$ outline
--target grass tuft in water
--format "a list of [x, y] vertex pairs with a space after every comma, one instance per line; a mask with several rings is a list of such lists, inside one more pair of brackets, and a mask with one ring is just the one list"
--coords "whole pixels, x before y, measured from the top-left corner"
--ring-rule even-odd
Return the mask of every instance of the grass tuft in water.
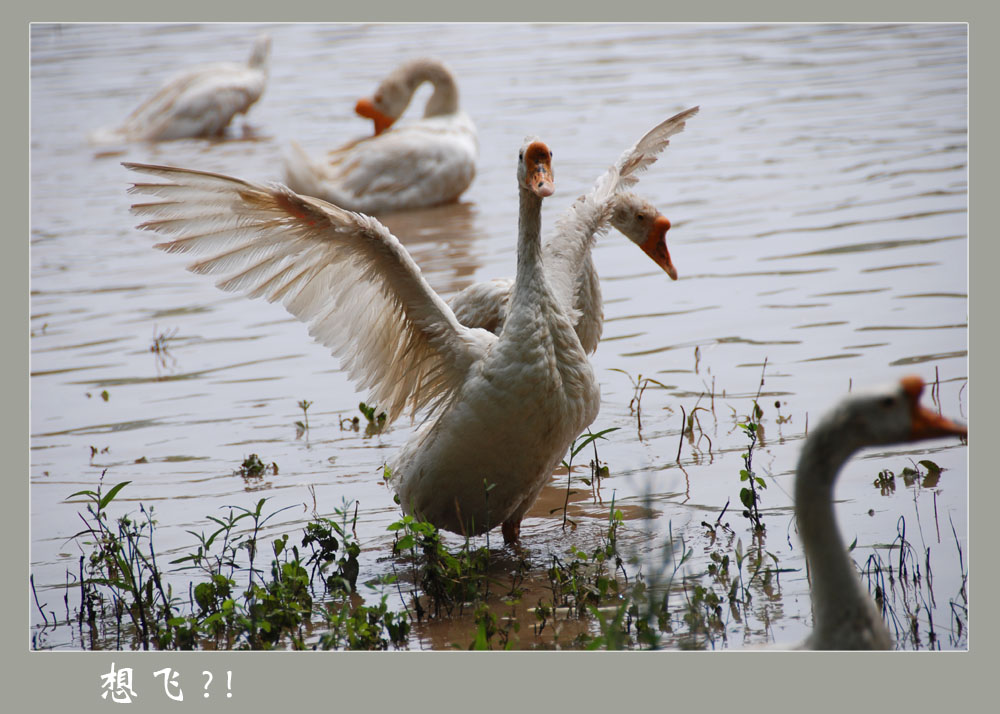
[[370, 406], [363, 402], [360, 402], [358, 407], [367, 421], [365, 429], [365, 435], [369, 436], [383, 432], [386, 424], [387, 416], [384, 411], [378, 412], [376, 406]]
[[257, 454], [253, 453], [244, 459], [241, 465], [234, 473], [245, 479], [261, 479], [269, 469], [274, 475], [278, 475], [278, 465], [274, 462], [266, 466]]
[[[415, 632], [422, 638], [445, 623], [452, 646], [459, 649], [557, 648], [562, 649], [702, 649], [726, 646], [733, 635], [755, 640], [769, 637], [770, 623], [781, 616], [779, 559], [764, 547], [764, 533], [755, 531], [749, 547], [723, 519], [727, 508], [695, 538], [705, 543], [707, 568], [691, 573], [694, 548], [671, 527], [661, 555], [629, 556], [623, 552], [624, 515], [612, 492], [607, 521], [600, 530], [581, 529], [564, 554], [548, 554], [545, 567], [532, 564], [520, 549], [491, 550], [468, 538], [452, 546], [434, 526], [405, 515], [388, 527], [395, 537], [391, 560], [393, 572], [362, 582], [361, 547], [356, 538], [357, 506], [346, 501], [328, 518], [315, 513], [297, 538], [289, 532], [267, 540], [263, 535], [283, 508], [269, 513], [262, 497], [250, 508], [231, 506], [207, 518], [212, 528], [194, 533], [193, 549], [163, 566], [154, 546], [156, 523], [153, 511], [139, 504], [138, 511], [112, 517], [128, 481], [106, 488], [102, 480], [96, 489], [71, 494], [86, 499], [81, 516], [87, 527], [75, 537], [83, 548], [78, 579], [67, 572], [67, 620], [71, 587], [80, 593], [73, 616], [88, 649], [404, 649]], [[901, 647], [939, 649], [944, 636], [956, 647], [968, 640], [968, 599], [965, 585], [949, 600], [951, 621], [934, 621], [930, 547], [913, 545], [905, 519], [900, 519], [893, 543], [878, 547], [861, 571]], [[922, 479], [941, 471], [923, 462], [914, 465], [913, 487], [919, 491]], [[32, 590], [46, 627], [56, 626], [59, 618]], [[187, 592], [175, 592], [170, 584], [187, 579]], [[961, 543], [954, 537], [965, 575]], [[466, 629], [456, 634], [452, 622]]]
[[297, 405], [303, 412], [303, 420], [295, 422], [296, 430], [296, 440], [300, 439], [304, 434], [308, 437], [309, 428], [308, 415], [309, 408], [314, 402], [303, 399], [298, 402]]
[[750, 415], [746, 417], [744, 422], [737, 424], [750, 441], [747, 450], [741, 455], [744, 462], [744, 468], [740, 470], [740, 482], [746, 484], [740, 491], [740, 501], [744, 507], [743, 516], [749, 520], [754, 532], [758, 534], [763, 533], [765, 527], [759, 508], [761, 497], [760, 490], [766, 489], [767, 485], [763, 478], [757, 476], [753, 469], [752, 462], [754, 450], [758, 443], [763, 442], [764, 430], [762, 423], [763, 410], [759, 405], [760, 392], [764, 383], [764, 372], [768, 360], [765, 358], [757, 393], [753, 400], [753, 404]]
[[154, 544], [155, 521], [152, 510], [140, 504], [138, 516], [126, 514], [112, 520], [108, 510], [129, 482], [125, 481], [105, 491], [102, 484], [94, 491], [78, 491], [69, 497], [85, 497], [88, 502], [82, 517], [87, 528], [74, 536], [86, 552], [81, 558], [79, 624], [90, 629], [89, 648], [185, 650], [190, 649], [306, 649], [306, 633], [322, 622], [330, 629], [313, 647], [375, 649], [405, 646], [409, 628], [407, 614], [388, 610], [384, 594], [380, 605], [370, 606], [355, 598], [360, 548], [348, 528], [348, 508], [335, 510], [336, 519], [319, 518], [307, 524], [301, 544], [293, 544], [288, 533], [269, 541], [270, 564], [266, 572], [258, 567], [263, 527], [286, 508], [265, 514], [266, 499], [260, 499], [253, 508], [228, 507], [226, 515], [207, 517], [217, 527], [212, 532], [191, 533], [197, 541], [193, 552], [169, 562], [181, 571], [194, 571], [186, 598], [174, 593], [157, 559]]

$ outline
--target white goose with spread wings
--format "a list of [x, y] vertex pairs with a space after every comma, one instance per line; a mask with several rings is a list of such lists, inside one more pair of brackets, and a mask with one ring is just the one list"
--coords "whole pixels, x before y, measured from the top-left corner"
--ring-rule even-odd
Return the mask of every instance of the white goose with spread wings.
[[[289, 187], [302, 194], [319, 197], [345, 209], [372, 214], [427, 207], [455, 201], [470, 185], [475, 175], [478, 145], [475, 127], [468, 115], [460, 110], [458, 88], [454, 76], [442, 62], [430, 58], [419, 58], [403, 64], [385, 78], [371, 98], [360, 99], [355, 110], [374, 121], [375, 136], [350, 142], [321, 159], [314, 159], [294, 141], [285, 159], [285, 180]], [[428, 81], [434, 88], [421, 119], [411, 122], [395, 123], [404, 112], [417, 88]]]
[[260, 185], [221, 175], [160, 166], [125, 164], [128, 168], [166, 179], [169, 183], [135, 183], [129, 192], [160, 197], [162, 201], [133, 205], [133, 212], [148, 219], [139, 227], [170, 237], [157, 247], [170, 252], [194, 252], [208, 256], [189, 266], [193, 272], [222, 274], [220, 288], [280, 302], [308, 326], [312, 337], [332, 350], [357, 386], [371, 390], [375, 402], [393, 420], [405, 410], [426, 410], [429, 418], [391, 462], [394, 484], [404, 509], [445, 529], [473, 535], [503, 524], [505, 541], [517, 540], [520, 522], [574, 438], [596, 418], [600, 396], [595, 377], [570, 320], [554, 295], [541, 260], [540, 215], [542, 199], [553, 192], [549, 149], [534, 138], [524, 143], [518, 162], [519, 206], [518, 269], [501, 335], [461, 325], [445, 302], [432, 290], [403, 246], [379, 221], [293, 192], [282, 185]]
[[[595, 183], [591, 191], [577, 199], [557, 221], [554, 233], [544, 244], [543, 260], [561, 305], [572, 316], [580, 342], [588, 354], [596, 350], [603, 328], [603, 304], [598, 275], [592, 257], [592, 249], [597, 237], [610, 224], [637, 245], [675, 281], [678, 275], [667, 248], [665, 237], [671, 223], [649, 202], [624, 189], [634, 186], [640, 172], [656, 161], [659, 155], [669, 144], [669, 138], [684, 130], [687, 120], [699, 111], [699, 107], [693, 107], [671, 117], [653, 128], [623, 154]], [[481, 327], [498, 334], [503, 325], [514, 281], [508, 277], [473, 284], [454, 296], [449, 302], [461, 324], [472, 327]]]
[[870, 596], [862, 584], [837, 527], [833, 505], [833, 488], [840, 469], [854, 452], [867, 446], [886, 445], [947, 436], [967, 437], [967, 429], [921, 406], [918, 401], [925, 386], [920, 377], [904, 378], [890, 389], [852, 395], [846, 398], [811, 431], [803, 447], [796, 473], [794, 495], [797, 524], [810, 569], [814, 630], [801, 647], [809, 649], [889, 649], [893, 640]]
[[221, 135], [237, 114], [245, 114], [260, 97], [266, 86], [268, 75], [268, 60], [271, 42], [267, 35], [262, 35], [255, 41], [248, 63], [215, 63], [194, 68], [173, 77], [153, 96], [134, 110], [120, 127], [96, 131], [90, 138], [96, 143], [108, 143], [120, 141], [161, 141], [193, 137], [208, 137]]

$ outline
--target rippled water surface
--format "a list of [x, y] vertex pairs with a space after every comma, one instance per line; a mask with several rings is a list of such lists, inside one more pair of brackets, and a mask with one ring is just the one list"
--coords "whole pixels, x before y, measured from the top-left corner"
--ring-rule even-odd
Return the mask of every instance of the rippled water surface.
[[[443, 58], [459, 77], [462, 105], [477, 124], [481, 151], [476, 181], [457, 205], [384, 217], [438, 292], [447, 297], [477, 280], [514, 274], [517, 206], [513, 175], [517, 149], [526, 133], [539, 135], [553, 148], [557, 193], [543, 207], [543, 231], [626, 147], [663, 118], [692, 105], [702, 108], [637, 186], [673, 223], [668, 243], [681, 280], [673, 283], [618, 233], [600, 238], [595, 253], [605, 299], [605, 336], [592, 361], [602, 386], [602, 409], [593, 429], [617, 428], [598, 448], [610, 471], [598, 499], [584, 486], [572, 497], [573, 532], [560, 527], [566, 472], [558, 473], [523, 525], [525, 552], [539, 564], [574, 545], [589, 548], [605, 524], [611, 496], [626, 515], [622, 547], [654, 560], [671, 531], [693, 549], [688, 571], [703, 574], [714, 545], [701, 523], [723, 518], [746, 544], [750, 528], [737, 507], [746, 440], [736, 421], [749, 413], [763, 373], [764, 438], [753, 463], [763, 477], [767, 546], [784, 568], [767, 627], [730, 621], [720, 648], [800, 640], [811, 626], [807, 574], [791, 511], [792, 474], [806, 429], [846, 392], [915, 373], [938, 385], [933, 394], [945, 415], [967, 417], [967, 38], [965, 25], [485, 25], [281, 25], [265, 27], [273, 39], [270, 84], [261, 100], [222, 142], [191, 140], [101, 150], [86, 143], [87, 132], [120, 121], [169, 74], [194, 63], [245, 58], [257, 29], [253, 26], [35, 25], [31, 36], [31, 565], [39, 597], [61, 611], [67, 572], [78, 569], [79, 490], [130, 480], [118, 507], [154, 506], [163, 559], [184, 554], [223, 505], [289, 507], [268, 524], [267, 536], [298, 532], [311, 516], [357, 500], [363, 581], [391, 571], [389, 524], [399, 516], [391, 494], [379, 481], [381, 465], [412, 433], [404, 419], [376, 437], [339, 426], [361, 400], [332, 357], [281, 307], [221, 292], [207, 279], [184, 271], [185, 258], [159, 253], [129, 213], [124, 160], [178, 165], [259, 180], [281, 180], [281, 156], [292, 139], [319, 153], [369, 131], [352, 106], [401, 60], [425, 53]], [[966, 648], [967, 634], [954, 631], [950, 602], [958, 597], [967, 565], [967, 446], [941, 439], [909, 448], [867, 450], [847, 466], [836, 490], [839, 524], [860, 565], [874, 553], [889, 561], [899, 527], [933, 573], [934, 600], [919, 610], [924, 633], [932, 615], [939, 648]], [[945, 468], [939, 479], [880, 489], [872, 483], [883, 468], [898, 472], [924, 458]], [[233, 472], [250, 452], [280, 466], [279, 473], [250, 484]], [[411, 648], [445, 647], [467, 635], [415, 627]], [[61, 626], [41, 632], [38, 647], [80, 648], [79, 631]], [[295, 435], [301, 399], [311, 400], [309, 438]], [[682, 415], [699, 407], [694, 442], [681, 438]], [[640, 415], [631, 403], [639, 376], [660, 382], [643, 391]], [[159, 335], [169, 336], [167, 352], [150, 351]]]

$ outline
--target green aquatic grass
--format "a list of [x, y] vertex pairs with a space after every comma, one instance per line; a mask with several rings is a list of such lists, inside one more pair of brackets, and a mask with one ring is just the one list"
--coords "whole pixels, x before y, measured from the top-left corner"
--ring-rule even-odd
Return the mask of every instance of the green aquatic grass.
[[[187, 553], [164, 563], [156, 548], [157, 521], [153, 509], [121, 500], [131, 482], [104, 484], [105, 473], [95, 490], [76, 491], [69, 497], [83, 499], [80, 516], [86, 527], [74, 536], [82, 551], [78, 573], [67, 573], [66, 619], [76, 622], [85, 649], [407, 649], [418, 633], [438, 622], [457, 622], [466, 634], [450, 635], [450, 647], [462, 649], [711, 649], [727, 646], [735, 632], [754, 639], [767, 638], [771, 621], [781, 617], [781, 574], [787, 572], [766, 545], [766, 531], [752, 528], [748, 543], [725, 519], [728, 503], [713, 522], [701, 522], [702, 531], [674, 534], [672, 525], [664, 543], [628, 530], [643, 521], [627, 522], [613, 492], [605, 524], [574, 529], [564, 552], [530, 557], [518, 548], [491, 549], [489, 537], [451, 543], [432, 525], [404, 515], [387, 527], [395, 542], [380, 558], [389, 563], [393, 573], [366, 578], [356, 535], [358, 504], [346, 501], [328, 517], [316, 513], [299, 531], [264, 537], [283, 509], [269, 510], [266, 497], [249, 507], [229, 506], [205, 517], [208, 529], [188, 531], [193, 543]], [[963, 574], [962, 588], [949, 599], [951, 622], [934, 622], [930, 550], [942, 542], [939, 536], [927, 545], [917, 519], [918, 548], [902, 517], [894, 541], [876, 547], [860, 570], [901, 647], [934, 650], [945, 636], [954, 647], [968, 640], [968, 600], [964, 553], [951, 525]], [[942, 469], [924, 459], [896, 474], [883, 469], [874, 485], [901, 479], [918, 494], [934, 487]], [[581, 436], [573, 445], [564, 464], [571, 475], [573, 460], [590, 444], [594, 449], [610, 429]], [[59, 626], [59, 618], [38, 596], [31, 577], [32, 596], [46, 628]], [[237, 472], [260, 475], [271, 468], [253, 453]], [[706, 565], [695, 568], [693, 538], [701, 542]], [[755, 410], [743, 426], [749, 438], [763, 415]], [[632, 551], [636, 542], [655, 549], [641, 558]], [[71, 613], [70, 589], [79, 594]]]

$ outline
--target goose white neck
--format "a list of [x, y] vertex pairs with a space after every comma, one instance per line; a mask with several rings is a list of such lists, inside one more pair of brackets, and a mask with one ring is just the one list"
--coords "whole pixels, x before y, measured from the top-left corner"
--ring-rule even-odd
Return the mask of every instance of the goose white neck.
[[266, 71], [270, 51], [271, 43], [270, 38], [266, 35], [258, 37], [254, 45], [248, 63], [248, 67]]
[[518, 241], [517, 250], [517, 269], [513, 291], [512, 302], [520, 293], [536, 291], [544, 279], [542, 268], [541, 229], [541, 208], [543, 199], [527, 188], [519, 186], [519, 197]]
[[424, 82], [430, 82], [433, 87], [433, 92], [426, 105], [423, 117], [431, 117], [457, 113], [459, 109], [458, 89], [454, 78], [450, 71], [438, 61], [429, 59], [416, 59], [404, 66], [407, 86], [411, 94]]
[[869, 594], [861, 583], [837, 527], [833, 503], [833, 488], [838, 472], [857, 447], [850, 435], [843, 432], [843, 424], [835, 419], [827, 419], [811, 434], [804, 445], [798, 466], [795, 484], [795, 507], [799, 532], [809, 566], [814, 620], [814, 629], [809, 641], [810, 646], [817, 649], [855, 649], [860, 642], [866, 649], [891, 647], [891, 638]]

